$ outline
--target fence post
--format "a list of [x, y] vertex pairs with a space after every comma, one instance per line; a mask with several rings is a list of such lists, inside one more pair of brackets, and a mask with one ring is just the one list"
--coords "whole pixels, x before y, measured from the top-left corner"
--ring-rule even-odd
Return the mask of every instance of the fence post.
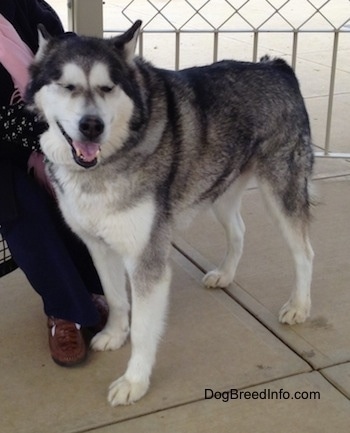
[[103, 4], [103, 0], [68, 0], [68, 25], [70, 30], [82, 35], [101, 37], [103, 36], [103, 13], [102, 8]]
[[339, 37], [339, 32], [335, 30], [334, 37], [333, 48], [332, 59], [331, 72], [328, 103], [327, 118], [326, 126], [325, 149], [325, 155], [329, 155], [330, 145], [331, 131], [332, 117], [333, 105], [334, 95], [335, 83], [336, 69], [338, 49]]

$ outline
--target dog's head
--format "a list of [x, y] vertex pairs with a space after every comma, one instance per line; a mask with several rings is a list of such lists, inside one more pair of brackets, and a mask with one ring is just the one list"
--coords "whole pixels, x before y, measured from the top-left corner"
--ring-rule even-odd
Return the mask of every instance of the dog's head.
[[43, 27], [39, 27], [39, 48], [30, 70], [31, 79], [26, 92], [26, 101], [31, 108], [39, 113], [50, 127], [41, 137], [42, 150], [52, 162], [77, 167], [90, 168], [122, 146], [128, 135], [128, 125], [133, 112], [132, 91], [130, 76], [134, 68], [134, 54], [141, 21], [137, 21], [131, 28], [122, 35], [109, 39], [103, 39], [88, 37], [80, 37], [70, 32], [59, 37], [51, 37]]

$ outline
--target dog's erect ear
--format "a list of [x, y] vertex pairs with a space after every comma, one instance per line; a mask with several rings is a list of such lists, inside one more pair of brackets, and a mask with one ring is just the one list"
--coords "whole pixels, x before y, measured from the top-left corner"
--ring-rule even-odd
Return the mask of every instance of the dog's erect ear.
[[132, 26], [132, 27], [123, 34], [114, 38], [113, 41], [115, 47], [118, 51], [122, 51], [128, 63], [132, 62], [135, 53], [136, 45], [142, 22], [141, 20], [137, 20]]
[[41, 58], [46, 46], [51, 38], [51, 36], [48, 32], [43, 24], [39, 24], [38, 27], [38, 35], [39, 47], [37, 52], [35, 56], [36, 60], [38, 60]]

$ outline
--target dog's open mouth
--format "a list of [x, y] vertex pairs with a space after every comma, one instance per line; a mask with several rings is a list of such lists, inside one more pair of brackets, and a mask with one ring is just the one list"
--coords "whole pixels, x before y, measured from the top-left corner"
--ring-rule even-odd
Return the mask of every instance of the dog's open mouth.
[[97, 164], [97, 158], [100, 152], [100, 144], [98, 143], [87, 141], [81, 141], [73, 140], [65, 131], [61, 124], [58, 121], [57, 124], [62, 134], [70, 145], [72, 150], [73, 157], [76, 163], [84, 168], [91, 168]]

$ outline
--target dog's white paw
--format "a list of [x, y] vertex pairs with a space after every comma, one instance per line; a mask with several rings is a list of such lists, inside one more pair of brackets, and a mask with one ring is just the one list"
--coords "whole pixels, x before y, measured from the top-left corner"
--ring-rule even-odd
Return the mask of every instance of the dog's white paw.
[[302, 323], [308, 318], [310, 314], [311, 304], [310, 302], [304, 303], [300, 303], [296, 302], [291, 299], [285, 304], [283, 306], [280, 311], [279, 316], [279, 322], [284, 323], [291, 325]]
[[218, 269], [215, 269], [215, 270], [208, 272], [204, 277], [202, 281], [205, 287], [210, 288], [224, 288], [228, 286], [232, 281], [232, 279], [233, 279], [231, 275], [222, 271]]
[[135, 402], [145, 395], [149, 387], [149, 380], [143, 381], [132, 382], [125, 377], [125, 375], [110, 384], [108, 398], [109, 403], [113, 406], [122, 405], [127, 405]]
[[125, 342], [127, 338], [129, 333], [129, 328], [123, 331], [113, 332], [106, 330], [108, 329], [104, 329], [95, 335], [92, 339], [90, 345], [91, 348], [96, 351], [102, 351], [115, 350], [120, 348]]

